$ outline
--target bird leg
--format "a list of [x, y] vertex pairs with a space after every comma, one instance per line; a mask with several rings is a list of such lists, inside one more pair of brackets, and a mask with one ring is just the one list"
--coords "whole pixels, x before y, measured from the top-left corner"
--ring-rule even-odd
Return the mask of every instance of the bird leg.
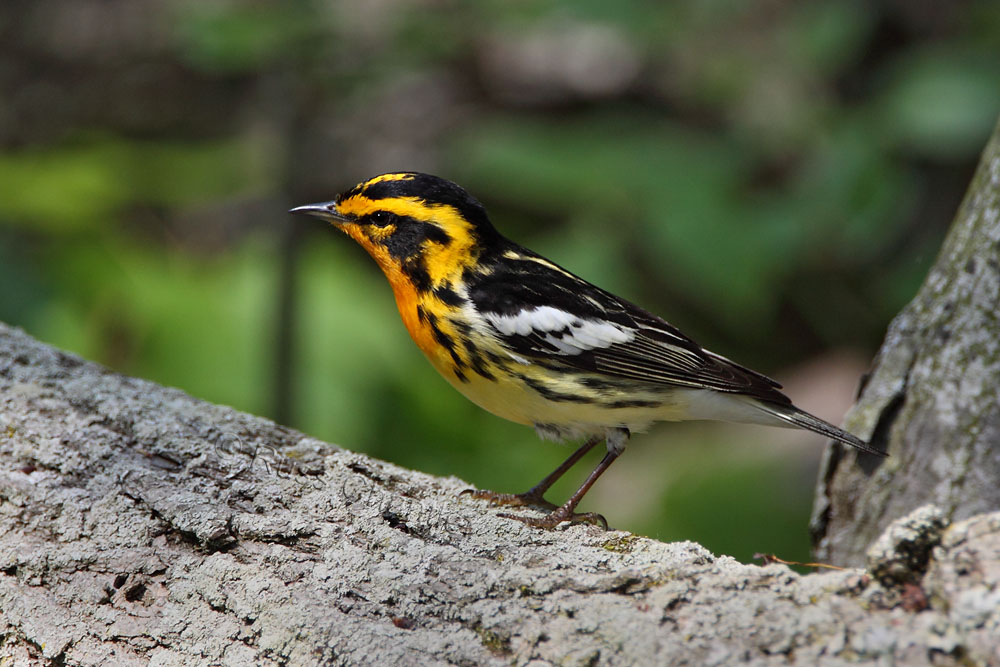
[[500, 514], [501, 517], [514, 519], [522, 522], [530, 526], [547, 529], [555, 528], [560, 522], [569, 521], [573, 523], [590, 523], [601, 526], [604, 530], [608, 530], [607, 520], [600, 514], [591, 512], [583, 513], [575, 513], [574, 510], [583, 497], [596, 481], [621, 453], [620, 449], [614, 449], [609, 451], [576, 492], [561, 506], [554, 509], [545, 516], [540, 518], [515, 516], [510, 514]]
[[[528, 491], [520, 494], [500, 493], [488, 490], [466, 490], [461, 493], [470, 495], [474, 498], [488, 500], [491, 504], [515, 506], [534, 506], [555, 511], [559, 511], [556, 505], [544, 499], [544, 495], [553, 484], [559, 479], [588, 452], [601, 441], [601, 437], [595, 437], [588, 440], [573, 453], [556, 469]], [[577, 492], [582, 498], [582, 493]]]

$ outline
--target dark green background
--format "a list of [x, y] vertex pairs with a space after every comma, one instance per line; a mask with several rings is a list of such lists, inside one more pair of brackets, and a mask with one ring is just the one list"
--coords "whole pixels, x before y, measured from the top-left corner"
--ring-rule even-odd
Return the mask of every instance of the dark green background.
[[[463, 184], [485, 203], [503, 232], [590, 279], [663, 315], [713, 349], [786, 381], [799, 403], [837, 421], [890, 319], [915, 291], [935, 254], [1000, 107], [1000, 4], [991, 1], [521, 2], [251, 2], [4, 0], [0, 19], [0, 319], [113, 368], [183, 388], [194, 395], [279, 419], [324, 439], [408, 466], [503, 490], [525, 490], [569, 452], [471, 406], [437, 377], [405, 335], [382, 277], [359, 249], [321, 224], [286, 216], [289, 206], [325, 199], [377, 172], [407, 169], [433, 172]], [[692, 539], [745, 560], [758, 551], [807, 558], [806, 526], [821, 440], [758, 427], [665, 425], [638, 439], [583, 504], [606, 514], [613, 525], [665, 539]], [[552, 494], [560, 501], [579, 480], [582, 470]]]

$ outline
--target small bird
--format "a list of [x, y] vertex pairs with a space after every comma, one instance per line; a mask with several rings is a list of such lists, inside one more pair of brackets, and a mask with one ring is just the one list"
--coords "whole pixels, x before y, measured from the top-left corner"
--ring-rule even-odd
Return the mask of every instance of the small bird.
[[[539, 506], [550, 511], [541, 518], [501, 514], [539, 528], [552, 528], [565, 521], [608, 525], [600, 514], [574, 512], [582, 497], [623, 451], [632, 432], [646, 429], [652, 422], [707, 419], [808, 429], [873, 455], [886, 455], [858, 438], [794, 406], [775, 381], [704, 348], [663, 319], [588, 282], [547, 259], [505, 238], [493, 227], [482, 204], [455, 183], [422, 172], [385, 173], [362, 182], [331, 201], [300, 206], [289, 211], [325, 219], [357, 242], [378, 264], [391, 285], [399, 312], [410, 336], [444, 378], [474, 403], [500, 417], [533, 427], [541, 438], [585, 441], [564, 463], [530, 490], [519, 495], [476, 490], [472, 495], [498, 504]], [[543, 499], [550, 486], [603, 439], [607, 454], [573, 495], [559, 507]]]

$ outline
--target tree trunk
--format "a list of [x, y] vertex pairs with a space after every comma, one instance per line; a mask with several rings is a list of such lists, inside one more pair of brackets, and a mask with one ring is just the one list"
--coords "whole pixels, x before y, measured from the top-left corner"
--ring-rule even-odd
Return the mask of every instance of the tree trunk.
[[893, 521], [927, 502], [943, 507], [950, 521], [1000, 508], [1000, 124], [986, 147], [974, 178], [934, 266], [914, 300], [892, 321], [868, 382], [846, 420], [846, 427], [891, 454], [887, 459], [860, 458], [838, 446], [829, 447], [820, 474], [811, 527], [818, 558], [829, 562], [859, 564], [869, 543]]
[[439, 479], [338, 449], [265, 420], [193, 399], [181, 392], [119, 375], [55, 350], [0, 324], [0, 664], [128, 665], [533, 664], [592, 665], [854, 663], [1000, 664], [1000, 512], [947, 526], [941, 510], [925, 507], [887, 532], [870, 554], [869, 573], [850, 570], [800, 576], [781, 564], [745, 565], [689, 542], [669, 544], [586, 525], [545, 532], [496, 515], [496, 509], [458, 494], [468, 485], [456, 479]]

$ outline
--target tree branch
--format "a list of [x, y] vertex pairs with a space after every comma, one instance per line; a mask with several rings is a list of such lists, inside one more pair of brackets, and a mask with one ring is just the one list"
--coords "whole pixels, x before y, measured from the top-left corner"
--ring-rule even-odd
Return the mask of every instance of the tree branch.
[[813, 511], [812, 529], [818, 558], [854, 564], [861, 563], [866, 547], [888, 524], [927, 502], [943, 507], [951, 521], [1000, 508], [1000, 401], [996, 400], [1000, 390], [1000, 123], [983, 153], [976, 173], [935, 264], [914, 300], [892, 321], [868, 382], [846, 421], [847, 428], [891, 453], [885, 461], [865, 461], [837, 446], [827, 450]]
[[179, 391], [119, 375], [34, 341], [19, 331], [0, 324], [0, 628], [0, 658], [85, 665], [114, 664], [523, 664], [534, 659], [562, 664], [702, 664], [751, 660], [762, 665], [831, 660], [921, 662], [936, 654], [967, 662], [996, 662], [1000, 620], [1000, 513], [946, 526], [941, 511], [928, 508], [888, 534], [872, 553], [872, 576], [853, 569], [800, 576], [779, 563], [759, 567], [712, 555], [693, 542], [669, 544], [586, 525], [548, 532], [496, 517], [496, 510], [458, 494], [467, 484], [417, 473], [325, 444], [262, 419], [193, 399]]

